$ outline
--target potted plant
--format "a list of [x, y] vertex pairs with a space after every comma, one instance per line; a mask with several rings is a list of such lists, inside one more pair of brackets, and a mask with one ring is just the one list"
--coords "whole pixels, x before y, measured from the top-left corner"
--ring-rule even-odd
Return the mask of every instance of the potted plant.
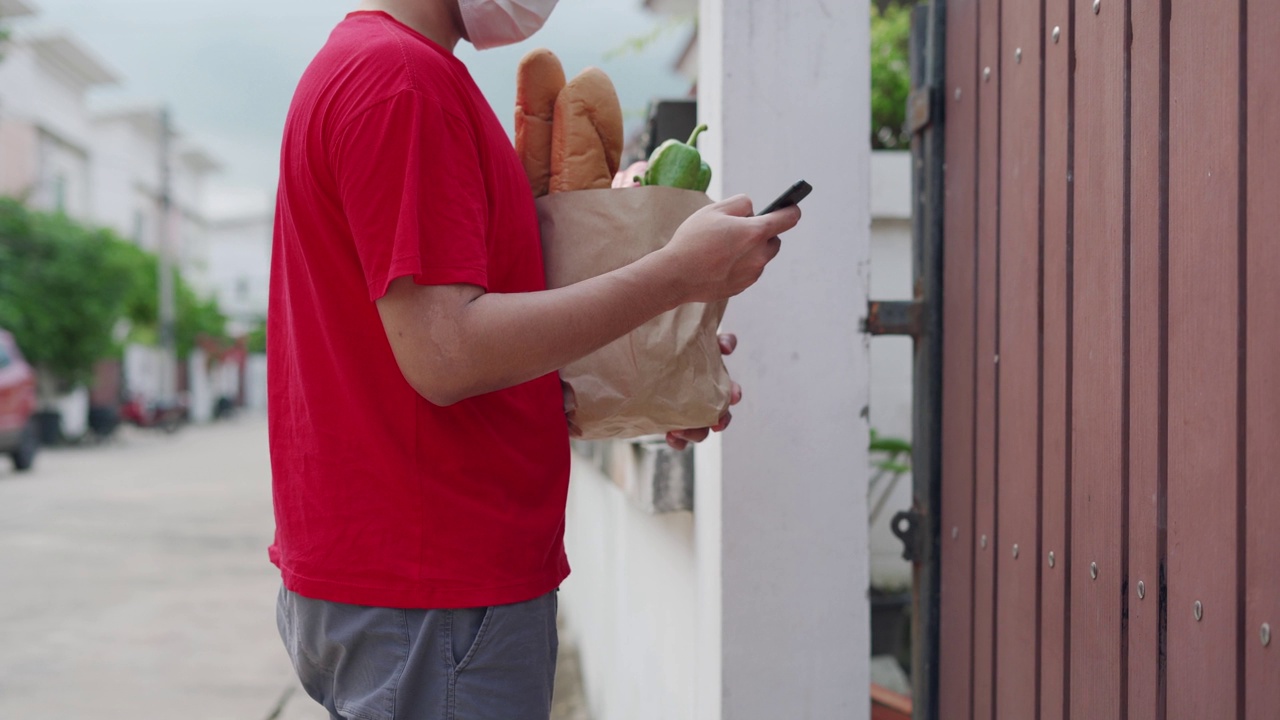
[[[909, 619], [912, 602], [911, 588], [878, 588], [874, 586], [870, 590], [873, 656], [888, 655], [896, 657], [901, 665], [908, 668], [910, 659], [910, 632]], [[873, 470], [868, 487], [869, 527], [885, 521], [886, 512], [901, 508], [890, 508], [889, 503], [902, 478], [910, 473], [911, 442], [900, 438], [883, 436], [873, 428], [869, 447]]]

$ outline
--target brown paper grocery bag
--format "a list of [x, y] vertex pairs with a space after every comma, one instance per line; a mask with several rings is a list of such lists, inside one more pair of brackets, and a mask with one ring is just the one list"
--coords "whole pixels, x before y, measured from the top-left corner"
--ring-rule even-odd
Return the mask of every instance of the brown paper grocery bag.
[[[727, 303], [689, 304], [663, 314], [615, 342], [561, 370], [561, 380], [571, 388], [576, 407], [569, 407], [570, 421], [583, 440], [620, 439], [667, 433], [672, 430], [714, 426], [729, 405], [731, 382], [720, 352], [717, 333]], [[587, 190], [553, 194], [537, 199], [548, 287], [563, 287], [621, 268], [666, 245], [686, 218], [711, 201], [704, 193], [664, 187]]]

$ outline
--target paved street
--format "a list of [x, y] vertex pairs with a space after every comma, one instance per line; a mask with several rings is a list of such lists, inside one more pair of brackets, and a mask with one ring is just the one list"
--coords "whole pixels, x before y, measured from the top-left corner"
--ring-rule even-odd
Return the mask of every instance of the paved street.
[[[279, 579], [265, 552], [273, 529], [265, 419], [244, 416], [219, 425], [186, 428], [172, 437], [125, 428], [115, 440], [100, 446], [43, 451], [32, 474], [15, 475], [7, 459], [0, 458], [0, 720], [324, 720], [328, 715], [298, 688], [275, 629], [274, 605]], [[556, 719], [585, 719], [576, 657], [565, 643], [558, 676]]]
[[279, 577], [265, 556], [272, 530], [265, 421], [247, 416], [221, 425], [186, 429], [174, 436], [127, 431], [107, 445], [43, 452], [32, 475], [15, 475], [6, 459], [0, 459], [0, 718], [31, 720], [175, 720], [245, 720], [326, 718], [327, 714], [298, 691], [274, 625], [274, 603]]

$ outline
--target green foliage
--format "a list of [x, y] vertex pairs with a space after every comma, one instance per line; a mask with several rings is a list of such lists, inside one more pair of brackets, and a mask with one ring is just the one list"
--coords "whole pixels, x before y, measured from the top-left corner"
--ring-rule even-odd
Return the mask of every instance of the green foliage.
[[[918, 0], [875, 0], [871, 6], [871, 61], [872, 147], [876, 149], [899, 149], [909, 146], [910, 137], [906, 130], [906, 105], [911, 88], [909, 56], [912, 8]], [[612, 60], [622, 56], [642, 54], [670, 33], [689, 27], [697, 28], [697, 15], [677, 15], [661, 21], [648, 32], [628, 38], [605, 54], [605, 60]], [[629, 111], [633, 117], [637, 111]]]
[[869, 481], [868, 488], [870, 511], [870, 522], [874, 523], [879, 519], [900, 479], [911, 470], [910, 462], [913, 448], [911, 443], [905, 439], [881, 436], [876, 430], [872, 429], [869, 449], [872, 463], [875, 471]]
[[871, 11], [872, 147], [879, 149], [891, 149], [903, 147], [909, 144], [910, 139], [905, 130], [907, 100], [910, 90], [909, 48], [911, 24], [911, 6], [892, 4], [880, 11], [874, 5]]
[[[31, 211], [15, 200], [0, 198], [0, 326], [12, 331], [30, 362], [64, 387], [88, 381], [96, 361], [120, 353], [115, 332], [122, 320], [131, 328], [127, 340], [153, 345], [158, 337], [158, 259], [107, 230], [87, 227], [62, 215]], [[201, 300], [179, 274], [176, 278], [176, 343], [180, 358], [188, 355], [201, 335], [225, 339], [225, 319], [214, 300]]]
[[261, 318], [257, 323], [252, 331], [247, 335], [246, 342], [246, 351], [252, 354], [262, 354], [266, 352], [267, 337], [266, 320]]
[[0, 325], [12, 331], [30, 362], [48, 373], [64, 387], [89, 380], [95, 362], [113, 352], [112, 334], [129, 293], [133, 274], [123, 249], [128, 244], [107, 231], [91, 229], [75, 223], [62, 215], [31, 212], [12, 200], [0, 201], [0, 314]]
[[198, 339], [204, 337], [220, 340], [226, 340], [226, 317], [222, 314], [216, 299], [201, 300], [190, 286], [179, 276], [176, 288], [176, 312], [175, 341], [179, 357], [186, 358], [195, 347]]
[[[152, 346], [159, 342], [159, 261], [156, 255], [128, 244], [125, 251], [129, 256], [128, 263], [131, 275], [130, 291], [126, 298], [123, 317], [131, 326], [128, 341]], [[215, 299], [201, 300], [182, 275], [175, 270], [175, 344], [179, 358], [186, 358], [195, 347], [198, 338], [205, 336], [220, 340], [226, 340], [226, 320]]]
[[879, 470], [894, 474], [904, 474], [910, 471], [909, 461], [913, 448], [910, 442], [900, 438], [880, 436], [876, 430], [872, 429], [869, 449], [875, 466]]

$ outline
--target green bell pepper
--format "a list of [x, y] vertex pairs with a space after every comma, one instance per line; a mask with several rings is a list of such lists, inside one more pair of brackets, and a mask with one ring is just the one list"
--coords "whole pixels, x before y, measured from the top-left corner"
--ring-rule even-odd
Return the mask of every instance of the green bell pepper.
[[704, 124], [695, 129], [687, 144], [672, 139], [662, 143], [651, 156], [648, 167], [643, 179], [643, 186], [664, 186], [705, 192], [709, 187], [712, 175], [711, 167], [703, 161], [696, 146], [699, 135], [709, 128]]

